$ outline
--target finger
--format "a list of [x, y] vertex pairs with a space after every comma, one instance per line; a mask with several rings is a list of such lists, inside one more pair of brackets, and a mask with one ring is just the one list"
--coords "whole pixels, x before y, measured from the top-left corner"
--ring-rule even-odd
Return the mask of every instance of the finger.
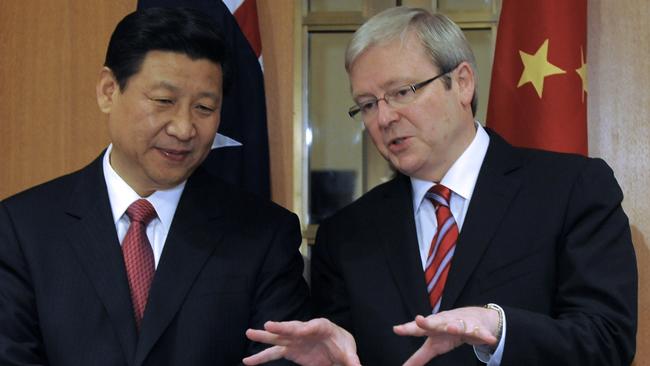
[[493, 346], [496, 345], [497, 339], [492, 335], [490, 331], [477, 325], [473, 327], [471, 331], [466, 332], [462, 337], [462, 341], [474, 345], [478, 345], [485, 344]]
[[305, 323], [300, 321], [286, 321], [282, 322], [268, 321], [264, 325], [264, 329], [270, 332], [277, 334], [288, 335], [292, 335], [298, 330], [299, 330], [305, 326]]
[[288, 340], [285, 338], [264, 330], [248, 329], [246, 332], [246, 337], [252, 341], [269, 344], [275, 345], [279, 345], [284, 346], [288, 344]]
[[349, 366], [361, 366], [361, 363], [359, 358], [357, 354], [355, 353], [351, 354], [347, 354], [344, 360], [344, 365]]
[[473, 336], [478, 336], [480, 332], [480, 330], [481, 330], [479, 326], [474, 326], [472, 331], [471, 334]]
[[469, 327], [466, 322], [462, 319], [455, 319], [446, 323], [444, 327], [444, 331], [448, 334], [457, 335], [461, 336], [469, 333], [473, 331], [473, 327]]
[[351, 335], [345, 331], [346, 335], [342, 337], [337, 337], [331, 338], [327, 341], [320, 343], [326, 348], [328, 353], [337, 365], [340, 364], [347, 366], [360, 366], [360, 361], [356, 352], [356, 343]]
[[466, 326], [464, 320], [460, 319], [449, 320], [449, 319], [442, 317], [433, 315], [433, 316], [424, 317], [420, 316], [416, 317], [415, 322], [419, 328], [424, 329], [427, 335], [438, 334], [445, 334], [449, 333], [449, 328], [451, 328], [451, 334], [459, 335], [464, 333]]
[[427, 338], [427, 339], [421, 347], [402, 365], [405, 366], [417, 366], [424, 365], [433, 358], [438, 355], [433, 346], [433, 342], [431, 338]]
[[241, 361], [246, 365], [256, 365], [279, 359], [284, 357], [285, 348], [280, 346], [273, 346], [255, 354], [247, 357]]
[[357, 354], [355, 349], [334, 349], [330, 348], [329, 350], [330, 356], [327, 356], [333, 361], [333, 365], [356, 366], [361, 366], [360, 360]]
[[[439, 335], [446, 335], [462, 337], [471, 337], [474, 331], [474, 326], [469, 326], [465, 320], [461, 318], [453, 319], [449, 319], [445, 317], [435, 316], [430, 316], [425, 318], [421, 317], [416, 318], [415, 322], [418, 327], [424, 330], [426, 335], [430, 336]], [[485, 336], [485, 332], [481, 332], [473, 335], [481, 337]], [[480, 328], [475, 332], [479, 332]]]
[[280, 335], [292, 337], [325, 336], [332, 334], [336, 327], [333, 323], [326, 319], [322, 318], [316, 318], [318, 319], [313, 319], [307, 322], [297, 321], [276, 322], [270, 321], [266, 322], [264, 326], [267, 331]]
[[422, 336], [426, 335], [425, 329], [424, 329], [417, 324], [418, 318], [424, 318], [418, 315], [415, 320], [410, 322], [394, 326], [393, 330], [397, 335], [404, 336]]

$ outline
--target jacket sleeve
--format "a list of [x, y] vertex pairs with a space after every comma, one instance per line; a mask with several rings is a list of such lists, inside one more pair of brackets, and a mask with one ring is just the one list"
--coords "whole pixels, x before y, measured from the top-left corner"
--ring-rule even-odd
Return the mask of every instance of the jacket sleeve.
[[336, 243], [331, 242], [330, 235], [331, 230], [336, 230], [336, 224], [331, 224], [331, 220], [327, 220], [320, 225], [317, 233], [316, 242], [317, 244], [313, 246], [311, 277], [312, 300], [316, 317], [325, 317], [340, 326], [353, 333], [350, 309], [349, 298], [345, 281], [341, 275], [342, 271], [339, 267], [339, 262]]
[[0, 202], [0, 365], [45, 365], [44, 347], [40, 331], [34, 291], [29, 272], [29, 266], [20, 247], [20, 239], [17, 234], [5, 204]]
[[504, 307], [507, 319], [507, 335], [502, 365], [629, 365], [634, 358], [637, 321], [637, 268], [628, 220], [621, 207], [623, 196], [610, 168], [601, 159], [589, 159], [575, 181], [569, 196], [563, 228], [557, 239], [556, 292], [552, 304], [552, 314], [546, 315], [512, 307]]
[[[270, 235], [263, 263], [256, 280], [253, 303], [253, 311], [251, 315], [250, 327], [256, 329], [263, 329], [264, 323], [270, 320], [276, 321], [307, 320], [311, 315], [308, 298], [308, 288], [303, 276], [304, 263], [299, 248], [301, 241], [300, 227], [296, 214], [283, 214], [275, 216], [281, 220], [275, 220], [269, 224], [270, 230]], [[247, 350], [248, 355], [259, 352], [269, 346], [251, 341]], [[294, 364], [284, 359], [270, 364], [277, 365]]]

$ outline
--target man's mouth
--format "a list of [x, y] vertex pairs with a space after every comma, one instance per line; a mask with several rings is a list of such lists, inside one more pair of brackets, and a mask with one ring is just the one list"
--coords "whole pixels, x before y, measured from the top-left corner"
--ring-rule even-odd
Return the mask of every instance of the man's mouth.
[[190, 150], [184, 150], [168, 149], [160, 148], [158, 149], [167, 159], [175, 161], [180, 161], [190, 154]]

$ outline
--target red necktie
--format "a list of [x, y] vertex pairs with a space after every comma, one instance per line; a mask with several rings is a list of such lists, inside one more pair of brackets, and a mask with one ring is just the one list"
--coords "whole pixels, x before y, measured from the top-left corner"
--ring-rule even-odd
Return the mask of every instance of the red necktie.
[[437, 231], [432, 240], [429, 251], [425, 271], [425, 276], [430, 303], [435, 314], [439, 311], [443, 291], [450, 267], [458, 236], [458, 228], [454, 219], [450, 211], [449, 204], [452, 190], [438, 183], [426, 193], [425, 197], [431, 200], [436, 211], [437, 226]]
[[129, 217], [131, 221], [130, 225], [122, 243], [122, 248], [133, 306], [137, 329], [139, 331], [150, 287], [154, 276], [155, 270], [153, 252], [149, 241], [146, 235], [146, 228], [149, 222], [157, 216], [156, 211], [149, 201], [143, 199], [139, 199], [128, 207], [126, 213]]

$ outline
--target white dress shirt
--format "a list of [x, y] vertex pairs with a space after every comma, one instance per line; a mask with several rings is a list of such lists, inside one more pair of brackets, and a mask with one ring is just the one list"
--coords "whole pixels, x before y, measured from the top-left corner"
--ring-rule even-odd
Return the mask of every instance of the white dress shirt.
[[[467, 148], [451, 167], [439, 183], [444, 185], [452, 191], [450, 202], [450, 210], [458, 227], [460, 234], [472, 196], [481, 166], [485, 157], [489, 143], [489, 135], [479, 123], [475, 121], [476, 131], [475, 137]], [[414, 213], [420, 255], [423, 269], [426, 265], [430, 244], [437, 230], [437, 223], [434, 205], [425, 196], [428, 190], [437, 183], [411, 177]], [[503, 327], [502, 336], [495, 353], [491, 356], [486, 350], [490, 347], [475, 347], [475, 351], [479, 360], [486, 363], [490, 366], [500, 365], [505, 341], [505, 314], [503, 314]]]
[[103, 159], [103, 170], [113, 217], [117, 232], [119, 242], [122, 243], [131, 221], [126, 213], [127, 208], [135, 201], [141, 198], [145, 198], [152, 204], [156, 211], [157, 215], [147, 226], [146, 233], [153, 250], [155, 266], [157, 268], [163, 249], [175, 212], [186, 182], [181, 183], [177, 186], [167, 190], [162, 190], [156, 191], [148, 197], [140, 197], [117, 173], [112, 167], [110, 163], [110, 154], [112, 150], [112, 144], [108, 146]]

